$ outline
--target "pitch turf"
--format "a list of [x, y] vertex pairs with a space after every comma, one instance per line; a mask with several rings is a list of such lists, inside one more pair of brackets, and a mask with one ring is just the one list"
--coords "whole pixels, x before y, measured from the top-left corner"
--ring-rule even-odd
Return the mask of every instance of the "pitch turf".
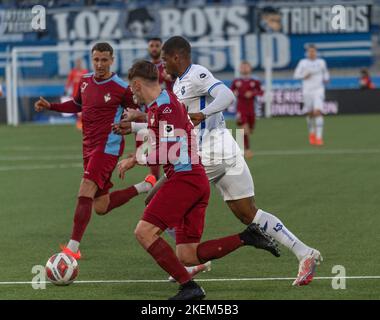
[[[380, 115], [330, 117], [326, 118], [326, 146], [316, 149], [307, 144], [305, 133], [305, 120], [301, 118], [281, 118], [258, 121], [253, 139], [254, 159], [247, 161], [254, 177], [257, 203], [260, 207], [277, 215], [297, 235], [308, 244], [318, 248], [326, 260], [318, 270], [318, 277], [331, 277], [334, 264], [346, 267], [346, 276], [380, 276], [380, 258], [378, 253], [380, 216]], [[33, 290], [30, 284], [4, 284], [4, 282], [31, 281], [33, 276], [31, 270], [34, 265], [44, 265], [49, 256], [58, 251], [58, 245], [67, 241], [70, 234], [74, 208], [81, 174], [81, 136], [72, 126], [49, 126], [23, 125], [18, 128], [0, 127], [0, 250], [0, 299], [165, 299], [175, 293], [177, 286], [167, 282], [77, 283], [67, 287], [58, 287], [48, 284], [46, 290]], [[212, 272], [200, 275], [200, 279], [229, 279], [220, 281], [202, 283], [210, 299], [378, 299], [380, 295], [380, 279], [346, 279], [346, 290], [333, 290], [330, 279], [316, 280], [307, 287], [293, 288], [290, 280], [237, 281], [230, 279], [257, 278], [295, 278], [298, 267], [295, 257], [283, 247], [281, 258], [274, 258], [270, 254], [247, 247], [239, 250], [219, 261], [214, 261]], [[139, 246], [133, 236], [133, 230], [143, 210], [143, 195], [103, 218], [94, 214], [81, 246], [84, 257], [80, 262], [80, 274], [77, 280], [163, 280], [168, 277]], [[215, 189], [208, 209], [204, 240], [239, 232], [244, 226], [231, 214]], [[147, 173], [146, 167], [130, 171], [125, 182], [114, 177], [115, 189], [140, 181]]]

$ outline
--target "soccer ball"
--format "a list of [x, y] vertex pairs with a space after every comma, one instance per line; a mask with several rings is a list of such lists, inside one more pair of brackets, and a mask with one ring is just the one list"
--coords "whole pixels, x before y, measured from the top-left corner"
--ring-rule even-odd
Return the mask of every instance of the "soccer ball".
[[49, 258], [49, 260], [47, 261], [45, 269], [47, 278], [54, 284], [59, 286], [63, 286], [71, 284], [77, 276], [79, 272], [78, 262], [71, 256], [64, 253], [58, 253]]

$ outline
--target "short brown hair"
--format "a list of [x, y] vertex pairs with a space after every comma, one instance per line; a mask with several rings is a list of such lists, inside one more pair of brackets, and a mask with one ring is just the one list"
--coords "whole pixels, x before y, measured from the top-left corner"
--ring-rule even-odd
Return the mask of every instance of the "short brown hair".
[[110, 52], [111, 57], [113, 54], [113, 49], [111, 45], [109, 43], [105, 42], [98, 42], [100, 43], [96, 43], [92, 48], [91, 53], [95, 52], [93, 51], [106, 52]]
[[128, 71], [128, 79], [129, 81], [136, 77], [139, 77], [144, 79], [150, 81], [154, 82], [158, 80], [159, 75], [158, 74], [158, 70], [156, 66], [156, 65], [149, 61], [145, 60], [137, 60]]

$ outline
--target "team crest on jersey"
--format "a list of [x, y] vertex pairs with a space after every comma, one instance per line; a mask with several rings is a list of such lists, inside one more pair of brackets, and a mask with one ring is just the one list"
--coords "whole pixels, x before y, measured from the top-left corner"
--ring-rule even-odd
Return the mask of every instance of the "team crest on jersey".
[[240, 82], [242, 81], [236, 81], [235, 85], [236, 87], [240, 87], [242, 83]]
[[106, 103], [111, 100], [111, 96], [110, 93], [106, 93], [108, 94], [104, 95], [104, 99]]
[[182, 86], [181, 90], [181, 94], [184, 95], [185, 93], [185, 86]]
[[82, 93], [83, 93], [88, 85], [88, 83], [87, 82], [83, 82], [80, 88], [81, 92]]
[[172, 112], [172, 109], [168, 107], [167, 107], [163, 110], [163, 114], [168, 114]]
[[254, 88], [256, 84], [254, 83], [256, 82], [252, 81], [251, 80], [250, 85], [253, 89]]

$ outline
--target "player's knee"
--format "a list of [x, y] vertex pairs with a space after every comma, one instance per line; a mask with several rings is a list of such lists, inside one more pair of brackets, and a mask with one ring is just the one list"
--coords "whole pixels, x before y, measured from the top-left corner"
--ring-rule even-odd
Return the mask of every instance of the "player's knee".
[[106, 214], [108, 212], [107, 207], [106, 207], [103, 205], [96, 205], [95, 203], [94, 208], [95, 212], [97, 215], [101, 215], [101, 216]]
[[91, 197], [92, 199], [95, 195], [97, 190], [97, 184], [92, 181], [88, 179], [83, 179], [81, 183], [79, 191], [78, 196]]
[[193, 266], [198, 264], [197, 257], [195, 257], [191, 255], [185, 254], [187, 255], [180, 254], [179, 256], [178, 254], [178, 258], [181, 263], [182, 264], [187, 267]]

